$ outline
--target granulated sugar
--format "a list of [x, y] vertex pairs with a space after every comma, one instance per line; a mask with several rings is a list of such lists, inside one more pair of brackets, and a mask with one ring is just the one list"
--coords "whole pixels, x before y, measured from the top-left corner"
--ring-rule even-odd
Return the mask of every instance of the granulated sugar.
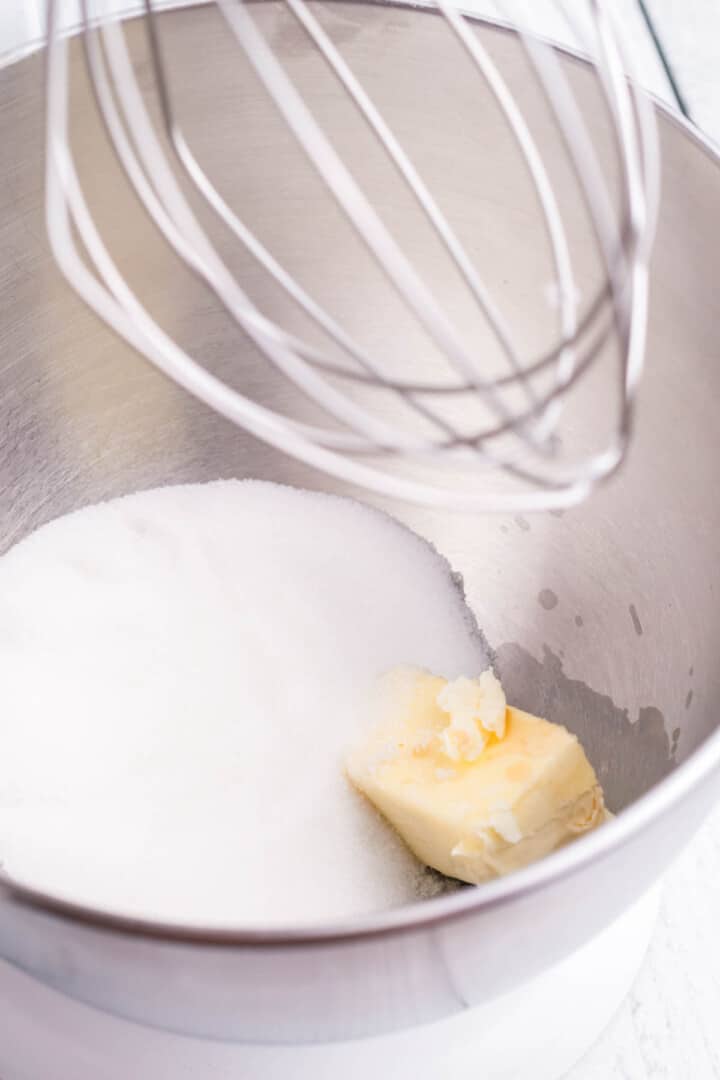
[[399, 663], [425, 667], [449, 676], [482, 671], [488, 662], [445, 561], [423, 541], [385, 516], [350, 501], [257, 482], [223, 482], [150, 491], [80, 511], [42, 528], [0, 560], [0, 860], [8, 874], [57, 894], [116, 911], [176, 921], [234, 925], [320, 922], [402, 904], [441, 887], [348, 783], [342, 772], [342, 753], [369, 721], [363, 698], [376, 676]]

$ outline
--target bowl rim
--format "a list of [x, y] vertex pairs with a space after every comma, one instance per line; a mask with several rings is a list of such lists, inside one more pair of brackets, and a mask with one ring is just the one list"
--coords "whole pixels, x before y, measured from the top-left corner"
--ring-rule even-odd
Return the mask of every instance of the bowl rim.
[[[462, 889], [457, 892], [359, 916], [317, 923], [243, 927], [237, 924], [202, 925], [125, 914], [115, 909], [93, 907], [23, 883], [0, 867], [0, 903], [33, 910], [64, 921], [111, 934], [173, 944], [253, 948], [345, 944], [397, 934], [429, 930], [446, 923], [468, 917], [530, 895], [581, 870], [634, 840], [720, 768], [720, 727], [671, 772], [607, 824], [525, 868], [476, 888]], [[720, 145], [650, 91], [646, 91], [662, 121], [673, 125], [716, 165], [720, 167]], [[327, 0], [327, 2], [399, 8], [423, 14], [439, 14], [430, 0]], [[514, 33], [512, 25], [507, 21], [464, 11], [469, 21], [503, 33]], [[582, 52], [544, 36], [544, 40], [571, 61], [587, 66], [590, 61]], [[36, 41], [0, 59], [0, 68], [25, 59], [44, 44]], [[204, 6], [207, 0], [191, 3], [168, 4], [168, 10]], [[133, 18], [142, 13], [132, 12], [123, 17]]]

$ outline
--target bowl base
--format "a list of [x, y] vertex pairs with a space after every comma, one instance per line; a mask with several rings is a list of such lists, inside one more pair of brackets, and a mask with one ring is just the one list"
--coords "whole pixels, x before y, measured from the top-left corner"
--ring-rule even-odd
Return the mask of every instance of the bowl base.
[[381, 1075], [389, 1080], [436, 1080], [436, 1076], [451, 1076], [455, 1080], [557, 1080], [587, 1051], [605, 1027], [629, 990], [645, 953], [657, 916], [659, 890], [656, 886], [601, 934], [557, 966], [510, 994], [435, 1024], [375, 1038], [326, 1045], [280, 1046], [229, 1044], [174, 1035], [123, 1020], [70, 999], [0, 961], [0, 1077], [7, 1080], [128, 1080], [239, 1080], [249, 1076], [272, 1080], [337, 1080], [367, 1080], [368, 1075]]

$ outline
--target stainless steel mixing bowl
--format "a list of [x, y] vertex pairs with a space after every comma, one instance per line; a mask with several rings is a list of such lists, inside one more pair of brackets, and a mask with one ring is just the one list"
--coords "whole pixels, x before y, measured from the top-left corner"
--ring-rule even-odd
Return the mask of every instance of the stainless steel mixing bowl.
[[[578, 512], [513, 519], [449, 516], [400, 507], [387, 508], [435, 543], [463, 576], [468, 599], [495, 651], [511, 700], [565, 723], [582, 736], [619, 819], [552, 857], [503, 881], [342, 925], [269, 932], [178, 930], [70, 908], [2, 881], [0, 888], [0, 955], [54, 987], [112, 1012], [177, 1031], [259, 1042], [338, 1040], [406, 1027], [447, 1015], [502, 993], [563, 957], [616, 917], [657, 878], [702, 818], [715, 795], [719, 765], [720, 509], [717, 470], [720, 446], [716, 284], [720, 276], [720, 171], [715, 153], [678, 121], [661, 113], [664, 196], [653, 273], [648, 366], [632, 460], [621, 476]], [[42, 56], [33, 56], [1, 71], [0, 154], [0, 340], [0, 544], [3, 549], [45, 521], [88, 502], [154, 485], [229, 476], [254, 476], [317, 488], [329, 486], [321, 477], [247, 437], [169, 384], [116, 340], [65, 287], [49, 255], [43, 225]], [[353, 66], [383, 95], [387, 111], [452, 219], [460, 222], [494, 292], [503, 294], [522, 336], [535, 343], [540, 332], [540, 216], [529, 212], [526, 181], [504, 143], [499, 119], [476, 82], [451, 59], [452, 43], [432, 15], [417, 10], [337, 2], [327, 15]], [[361, 335], [380, 335], [400, 350], [414, 346], [390, 293], [373, 278], [363, 246], [351, 239], [241, 62], [211, 10], [190, 8], [163, 17], [186, 128], [221, 189], [237, 201], [268, 246]], [[75, 54], [74, 136], [93, 204], [126, 269], [140, 279], [145, 298], [166, 326], [217, 371], [275, 406], [287, 405], [289, 391], [231, 329], [221, 311], [171, 265], [169, 254], [149, 230], [105, 152]], [[368, 153], [288, 15], [266, 3], [259, 12], [274, 41], [350, 160]], [[544, 146], [555, 139], [513, 37], [480, 22], [476, 27], [532, 111]], [[424, 254], [412, 210], [399, 198], [386, 165], [370, 163], [372, 194], [419, 258]], [[291, 325], [297, 315], [234, 253], [250, 292]], [[583, 262], [583, 217], [558, 156], [555, 179]], [[582, 61], [565, 57], [567, 72], [592, 116], [594, 88]], [[588, 394], [578, 432], [596, 421], [596, 396]], [[431, 260], [434, 287], [446, 290], [445, 265]], [[601, 149], [605, 135], [599, 112], [593, 126]], [[141, 55], [137, 26], [130, 36]]]

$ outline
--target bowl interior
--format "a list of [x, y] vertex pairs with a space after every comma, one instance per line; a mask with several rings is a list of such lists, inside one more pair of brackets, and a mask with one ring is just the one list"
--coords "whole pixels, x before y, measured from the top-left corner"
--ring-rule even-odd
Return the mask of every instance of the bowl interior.
[[[673, 770], [717, 726], [720, 562], [716, 463], [720, 457], [720, 429], [714, 411], [720, 385], [716, 355], [715, 284], [720, 274], [717, 160], [675, 123], [662, 115], [663, 203], [653, 267], [648, 360], [635, 442], [624, 472], [582, 508], [561, 514], [503, 517], [443, 514], [400, 505], [382, 505], [433, 542], [464, 578], [467, 597], [493, 649], [511, 701], [563, 723], [580, 735], [605, 786], [610, 807], [619, 811]], [[1, 72], [3, 145], [17, 148], [0, 159], [0, 265], [5, 285], [0, 294], [0, 551], [52, 517], [91, 502], [154, 485], [248, 475], [337, 492], [349, 490], [247, 436], [169, 383], [99, 323], [64, 283], [50, 256], [44, 232], [42, 57], [32, 57]], [[545, 293], [551, 269], [532, 190], [493, 103], [476, 74], [455, 62], [456, 46], [436, 17], [407, 9], [337, 2], [322, 15], [348, 61], [376, 96], [469, 249], [527, 351], [540, 351], [553, 334]], [[278, 259], [387, 362], [433, 366], [427, 346], [282, 125], [213, 10], [198, 7], [161, 17], [177, 110], [190, 144], [216, 185]], [[311, 419], [316, 411], [275, 374], [153, 232], [108, 152], [74, 45], [72, 52], [72, 131], [83, 186], [109, 245], [158, 321], [211, 369], [263, 403]], [[487, 329], [461, 292], [413, 206], [285, 9], [268, 2], [257, 7], [261, 23], [349, 164], [363, 170], [368, 192], [457, 320], [497, 364]], [[547, 147], [583, 290], [589, 294], [600, 270], [582, 203], [517, 41], [499, 29], [479, 23], [477, 30], [532, 117], [540, 146]], [[203, 220], [252, 297], [288, 328], [310, 333], [300, 314], [215, 221]], [[601, 157], [612, 175], [609, 137], [592, 80], [582, 63], [566, 57], [563, 64], [588, 114]], [[567, 436], [579, 442], [598, 427], [598, 386], [576, 401]], [[127, 37], [144, 87], [152, 87], [141, 23], [131, 23]]]

